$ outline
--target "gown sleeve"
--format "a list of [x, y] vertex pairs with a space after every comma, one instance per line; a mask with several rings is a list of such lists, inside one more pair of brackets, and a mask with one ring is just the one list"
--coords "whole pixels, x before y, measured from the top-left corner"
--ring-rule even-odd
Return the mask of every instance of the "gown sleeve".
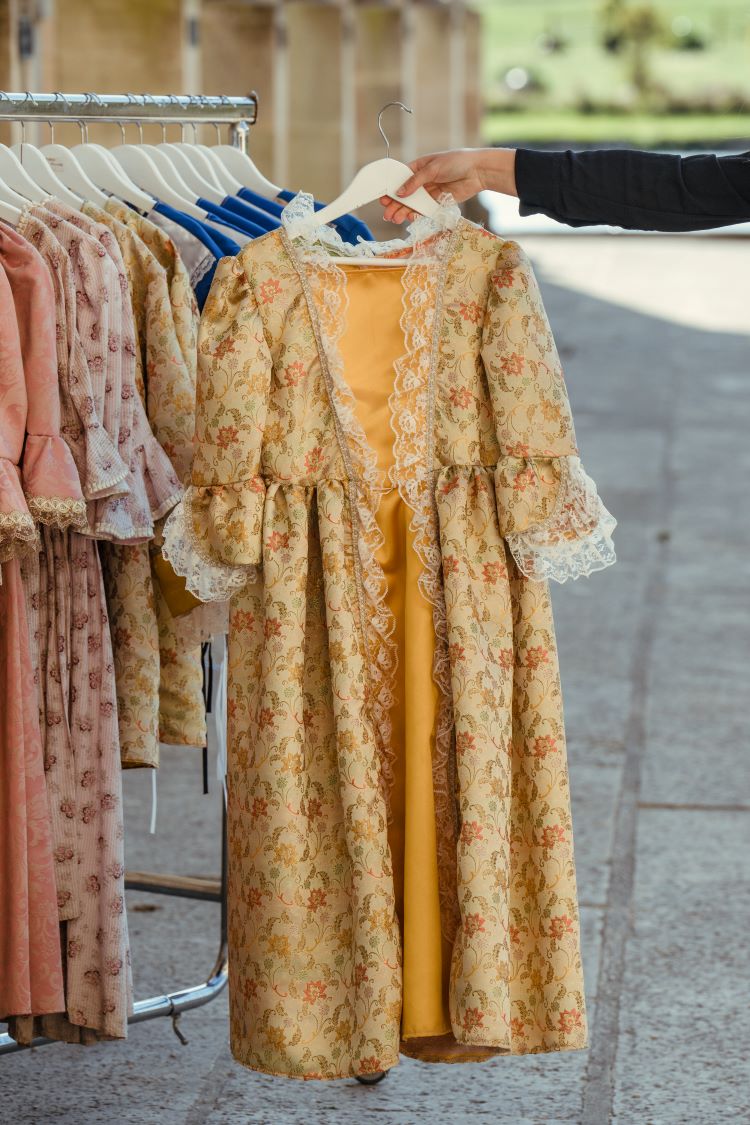
[[61, 528], [70, 526], [80, 529], [86, 527], [86, 507], [77, 470], [71, 452], [61, 436], [61, 414], [56, 345], [55, 296], [51, 277], [41, 256], [29, 244], [25, 286], [17, 304], [19, 331], [28, 399], [27, 430], [22, 459], [22, 478], [29, 511], [38, 522]]
[[520, 571], [529, 579], [567, 581], [614, 564], [615, 554], [611, 536], [617, 523], [599, 498], [596, 486], [581, 463], [561, 364], [530, 261], [517, 242], [504, 241], [491, 279], [481, 350], [489, 391], [499, 449], [494, 478], [499, 527]]
[[272, 362], [257, 304], [240, 259], [227, 257], [219, 261], [199, 326], [195, 448], [190, 482], [185, 495], [166, 521], [163, 552], [177, 574], [185, 577], [187, 589], [202, 602], [225, 600], [256, 576], [262, 561], [262, 529], [266, 484], [260, 470], [261, 450], [271, 378]]

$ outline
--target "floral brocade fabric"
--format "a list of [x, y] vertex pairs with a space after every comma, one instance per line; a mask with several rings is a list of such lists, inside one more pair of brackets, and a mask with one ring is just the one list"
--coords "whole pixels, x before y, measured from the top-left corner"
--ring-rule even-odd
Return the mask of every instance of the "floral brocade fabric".
[[303, 192], [285, 210], [282, 227], [220, 262], [200, 322], [195, 456], [187, 495], [167, 520], [164, 553], [202, 601], [232, 597], [229, 645], [229, 914], [231, 1047], [235, 1058], [253, 1069], [301, 1078], [340, 1078], [396, 1066], [401, 1051], [402, 955], [388, 837], [393, 757], [391, 726], [395, 655], [375, 518], [381, 489], [395, 487], [411, 511], [422, 594], [431, 606], [436, 640], [432, 673], [440, 695], [432, 755], [441, 928], [450, 949], [450, 1034], [418, 1056], [433, 1061], [579, 1049], [588, 1045], [562, 700], [547, 579], [572, 579], [613, 562], [612, 520], [581, 464], [560, 363], [529, 260], [518, 245], [485, 231], [444, 203], [437, 217], [413, 223], [408, 240], [355, 251], [407, 259], [403, 280], [404, 355], [396, 365], [390, 406], [394, 462], [384, 474], [356, 416], [338, 344], [347, 309], [346, 276], [335, 258], [348, 252], [329, 228], [317, 227]]
[[[184, 646], [177, 636], [175, 621], [166, 606], [153, 567], [153, 554], [160, 540], [163, 519], [155, 523], [156, 539], [152, 544], [105, 544], [101, 550], [115, 656], [122, 766], [158, 768], [161, 742], [190, 746], [203, 746], [206, 734], [199, 644]], [[197, 309], [187, 272], [169, 237], [137, 213], [111, 197], [104, 210], [86, 202], [85, 214], [112, 229], [123, 257], [134, 315], [136, 384], [154, 434], [182, 480], [187, 479], [192, 455], [195, 398]]]

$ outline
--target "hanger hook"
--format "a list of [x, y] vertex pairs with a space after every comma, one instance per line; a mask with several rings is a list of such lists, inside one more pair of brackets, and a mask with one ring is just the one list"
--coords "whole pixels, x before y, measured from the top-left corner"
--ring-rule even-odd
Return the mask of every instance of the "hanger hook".
[[[21, 131], [21, 138], [20, 161], [23, 164], [23, 147], [26, 140], [26, 122], [22, 117], [20, 121]], [[23, 106], [30, 100], [35, 105], [34, 100], [30, 92], [25, 91]]]
[[[170, 106], [175, 106], [179, 107], [180, 103], [180, 98], [176, 95], [169, 94], [168, 97]], [[166, 134], [167, 122], [162, 122], [162, 143], [166, 143]], [[181, 134], [180, 140], [183, 140], [183, 127], [180, 122]]]
[[[71, 107], [71, 104], [64, 93], [58, 91], [54, 93], [55, 102], [60, 98], [63, 102], [67, 112]], [[51, 125], [51, 143], [54, 143], [54, 125]]]
[[[78, 121], [82, 134], [82, 141], [87, 144], [89, 143], [88, 128], [88, 123], [82, 119]], [[84, 96], [85, 100], [84, 105], [84, 113], [93, 101], [94, 102], [99, 101], [98, 96], [90, 92], [84, 92]]]
[[[140, 144], [143, 144], [143, 127], [140, 120], [132, 119], [139, 131], [139, 138]], [[128, 93], [125, 94], [128, 99], [128, 104], [131, 105], [137, 104], [137, 99], [135, 95]]]
[[[99, 107], [104, 108], [104, 104], [101, 98], [98, 94], [92, 92], [86, 94], [86, 97], [92, 102]], [[87, 144], [88, 142], [88, 128], [87, 131]]]
[[386, 157], [389, 157], [390, 153], [390, 144], [382, 126], [382, 117], [386, 109], [392, 106], [397, 106], [401, 108], [406, 112], [411, 114], [413, 111], [403, 103], [399, 101], [392, 101], [385, 104], [381, 109], [378, 115], [378, 127], [386, 146]]

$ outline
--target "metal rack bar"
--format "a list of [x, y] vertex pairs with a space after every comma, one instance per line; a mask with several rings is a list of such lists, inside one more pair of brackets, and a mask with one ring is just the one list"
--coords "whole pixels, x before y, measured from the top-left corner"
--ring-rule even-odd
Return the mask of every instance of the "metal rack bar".
[[257, 121], [258, 97], [255, 92], [242, 96], [165, 95], [135, 94], [55, 93], [0, 92], [0, 121], [93, 123], [99, 122], [120, 124], [130, 122], [193, 125], [202, 124], [229, 125], [233, 143], [245, 151], [249, 127]]

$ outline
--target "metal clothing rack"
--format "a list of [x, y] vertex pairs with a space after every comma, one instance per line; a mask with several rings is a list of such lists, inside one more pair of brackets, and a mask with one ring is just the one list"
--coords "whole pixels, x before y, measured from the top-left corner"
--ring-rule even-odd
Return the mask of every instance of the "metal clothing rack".
[[[124, 126], [126, 122], [193, 125], [202, 124], [229, 125], [232, 143], [246, 152], [248, 128], [257, 118], [257, 95], [253, 93], [243, 97], [218, 97], [129, 94], [122, 95], [5, 93], [0, 91], [0, 121], [41, 122], [68, 121], [74, 123], [109, 122]], [[227, 937], [227, 869], [226, 812], [222, 794], [222, 837], [220, 874], [218, 878], [201, 878], [146, 872], [126, 872], [125, 889], [220, 903], [220, 942], [216, 961], [206, 980], [196, 985], [135, 1002], [130, 1024], [165, 1016], [170, 1017], [176, 1034], [183, 1044], [188, 1042], [177, 1024], [182, 1012], [203, 1006], [217, 997], [226, 986], [228, 978]], [[26, 1049], [7, 1034], [0, 1034], [0, 1055]], [[209, 708], [211, 693], [204, 667], [204, 697]], [[57, 1041], [40, 1037], [32, 1041], [34, 1047]], [[204, 747], [204, 793], [207, 788]], [[207, 677], [211, 679], [210, 662]]]
[[257, 121], [258, 97], [255, 92], [239, 97], [191, 95], [177, 95], [66, 93], [12, 93], [0, 91], [0, 120], [20, 123], [43, 122], [54, 128], [54, 122], [85, 125], [89, 123], [114, 123], [124, 127], [128, 123], [142, 123], [192, 125], [205, 124], [230, 126], [230, 142], [246, 152], [249, 127]]

